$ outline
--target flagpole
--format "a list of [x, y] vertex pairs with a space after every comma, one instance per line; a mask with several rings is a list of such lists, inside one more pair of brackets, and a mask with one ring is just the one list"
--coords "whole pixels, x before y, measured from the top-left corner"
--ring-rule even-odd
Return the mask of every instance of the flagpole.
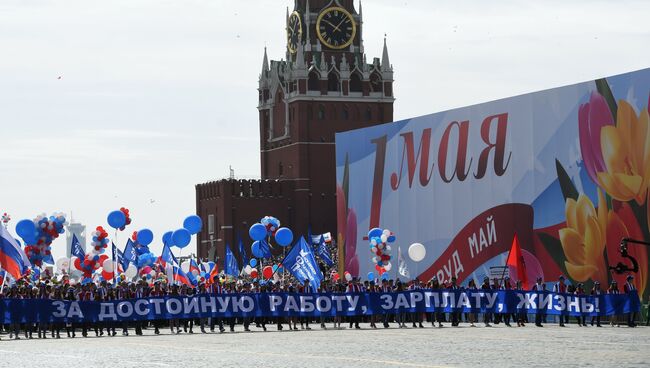
[[[500, 283], [501, 284], [503, 284], [503, 281], [505, 277], [505, 272], [507, 268], [508, 270], [508, 265], [507, 263], [510, 257], [511, 251], [512, 253], [512, 246], [511, 246], [505, 261], [505, 263], [501, 278]], [[515, 233], [515, 237], [516, 239], [516, 235]]]

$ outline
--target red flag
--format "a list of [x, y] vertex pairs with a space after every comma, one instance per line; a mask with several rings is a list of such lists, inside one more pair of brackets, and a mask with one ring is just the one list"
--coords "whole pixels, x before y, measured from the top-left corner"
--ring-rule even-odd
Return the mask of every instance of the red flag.
[[217, 263], [216, 265], [216, 262], [210, 273], [207, 277], [206, 283], [208, 284], [212, 284], [215, 283], [213, 278], [219, 274]]
[[516, 271], [517, 280], [521, 281], [524, 288], [528, 291], [528, 282], [527, 278], [526, 265], [524, 260], [523, 253], [519, 244], [516, 233], [513, 240], [513, 241], [506, 264], [508, 266], [515, 269]]

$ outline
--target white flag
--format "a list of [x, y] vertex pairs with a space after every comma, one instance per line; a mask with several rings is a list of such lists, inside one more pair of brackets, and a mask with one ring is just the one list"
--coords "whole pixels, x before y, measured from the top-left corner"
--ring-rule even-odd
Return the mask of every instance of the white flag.
[[398, 273], [402, 276], [408, 278], [410, 278], [410, 273], [408, 269], [407, 265], [401, 252], [401, 247], [398, 247]]

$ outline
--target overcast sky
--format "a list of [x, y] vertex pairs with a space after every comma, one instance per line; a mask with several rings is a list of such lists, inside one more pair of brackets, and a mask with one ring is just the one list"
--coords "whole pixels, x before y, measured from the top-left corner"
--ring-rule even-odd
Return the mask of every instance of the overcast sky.
[[[106, 225], [106, 213], [122, 206], [130, 208], [134, 223], [117, 238], [121, 248], [130, 232], [148, 226], [156, 235], [156, 245], [164, 231], [180, 227], [184, 217], [195, 211], [194, 184], [227, 176], [230, 164], [240, 176], [259, 176], [259, 154], [256, 88], [265, 44], [272, 60], [285, 57], [285, 9], [293, 0], [0, 0], [0, 211], [13, 215], [12, 231], [17, 220], [60, 210], [93, 228]], [[649, 67], [650, 55], [650, 1], [489, 1], [367, 0], [363, 2], [365, 47], [369, 58], [380, 56], [384, 34], [388, 35], [390, 57], [395, 69], [396, 120]], [[65, 255], [63, 240], [54, 243], [55, 259]], [[183, 253], [195, 251], [194, 242]]]

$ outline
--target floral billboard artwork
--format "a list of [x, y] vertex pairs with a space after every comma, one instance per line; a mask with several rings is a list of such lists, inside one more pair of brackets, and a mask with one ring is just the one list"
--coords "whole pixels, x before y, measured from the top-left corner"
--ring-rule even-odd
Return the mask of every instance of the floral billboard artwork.
[[[616, 280], [621, 290], [628, 274], [633, 274], [635, 287], [642, 298], [648, 294], [648, 247], [630, 242], [627, 253], [638, 261], [638, 272], [615, 273], [612, 268], [621, 263], [631, 266], [631, 262], [620, 255], [620, 243], [623, 238], [650, 241], [650, 69], [634, 72], [347, 132], [336, 135], [338, 233], [345, 269], [355, 276], [376, 271], [366, 236], [371, 228], [390, 228], [397, 238], [393, 247], [408, 248], [413, 242], [425, 245], [426, 255], [419, 263], [405, 256], [410, 275], [448, 280], [453, 276], [464, 282], [485, 277], [498, 278], [508, 272], [505, 262], [515, 234], [519, 240], [529, 282], [540, 277], [553, 284], [561, 274], [575, 284], [583, 283], [588, 290], [596, 281], [605, 286]], [[398, 267], [389, 264], [384, 270], [392, 278], [399, 278]]]

